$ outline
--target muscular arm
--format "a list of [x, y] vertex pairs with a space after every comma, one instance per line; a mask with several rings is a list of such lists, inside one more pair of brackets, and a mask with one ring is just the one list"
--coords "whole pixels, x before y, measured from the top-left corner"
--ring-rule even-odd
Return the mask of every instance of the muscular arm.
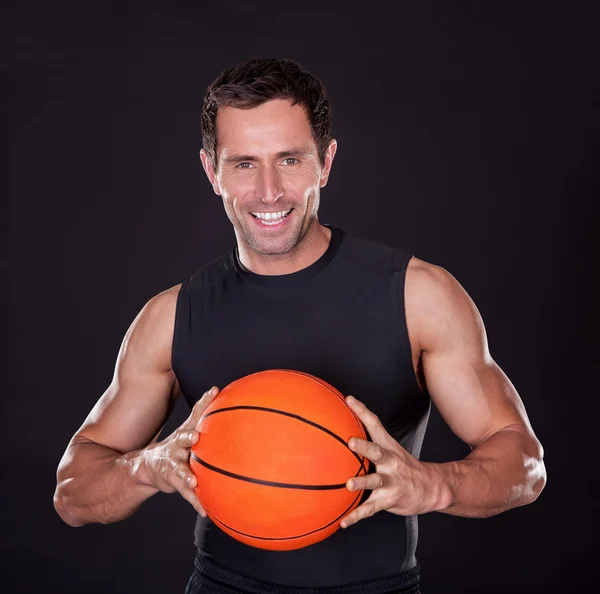
[[158, 491], [147, 479], [143, 459], [143, 448], [157, 439], [178, 395], [178, 386], [171, 368], [171, 351], [176, 300], [179, 285], [152, 298], [138, 315], [125, 335], [117, 360], [112, 382], [69, 443], [58, 467], [54, 505], [61, 518], [71, 526], [79, 526], [92, 522], [108, 523], [118, 521], [132, 515], [143, 502]]
[[444, 269], [413, 258], [407, 272], [406, 296], [407, 318], [412, 325], [421, 347], [423, 371], [428, 391], [441, 415], [454, 433], [473, 450], [464, 460], [438, 464], [429, 464], [436, 495], [432, 510], [466, 517], [487, 517], [534, 501], [545, 485], [546, 477], [542, 448], [533, 431], [522, 402], [514, 386], [490, 355], [483, 321], [474, 303], [459, 283]]

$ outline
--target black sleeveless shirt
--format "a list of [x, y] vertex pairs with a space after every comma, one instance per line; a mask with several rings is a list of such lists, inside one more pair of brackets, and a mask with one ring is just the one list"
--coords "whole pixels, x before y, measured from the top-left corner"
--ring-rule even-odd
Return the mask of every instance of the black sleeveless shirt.
[[[353, 394], [378, 416], [388, 432], [413, 456], [419, 457], [431, 405], [429, 394], [419, 389], [414, 372], [404, 306], [404, 285], [407, 265], [412, 255], [392, 247], [345, 233], [328, 225], [333, 233], [327, 250], [316, 262], [297, 272], [275, 276], [255, 274], [242, 266], [236, 249], [205, 265], [182, 283], [177, 302], [171, 364], [190, 408], [214, 384], [221, 389], [238, 378], [267, 369], [289, 369], [307, 372], [325, 380], [346, 395]], [[416, 566], [417, 516], [405, 517], [382, 511], [345, 529], [340, 529], [324, 541], [293, 551], [265, 551], [237, 541], [219, 529], [209, 518], [196, 517], [195, 543], [200, 553], [222, 566], [260, 580], [298, 587], [329, 587], [398, 574]], [[371, 494], [366, 490], [363, 501]]]

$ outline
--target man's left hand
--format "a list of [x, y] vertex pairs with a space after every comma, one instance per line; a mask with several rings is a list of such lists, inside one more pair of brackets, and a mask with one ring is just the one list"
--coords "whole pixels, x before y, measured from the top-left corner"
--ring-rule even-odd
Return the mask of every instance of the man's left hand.
[[341, 527], [345, 528], [380, 511], [386, 511], [405, 516], [435, 511], [437, 495], [440, 489], [435, 486], [440, 482], [432, 464], [421, 462], [408, 453], [384, 428], [378, 417], [362, 403], [352, 396], [348, 396], [346, 402], [364, 424], [372, 440], [370, 441], [355, 437], [349, 438], [348, 445], [353, 452], [365, 457], [375, 464], [377, 472], [358, 477], [351, 477], [345, 485], [350, 491], [365, 490], [373, 490], [367, 500], [342, 520]]

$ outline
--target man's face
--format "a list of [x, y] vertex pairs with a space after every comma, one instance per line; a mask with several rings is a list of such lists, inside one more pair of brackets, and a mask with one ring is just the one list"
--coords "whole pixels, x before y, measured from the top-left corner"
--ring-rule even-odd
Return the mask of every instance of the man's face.
[[285, 254], [294, 249], [313, 225], [318, 225], [317, 213], [319, 205], [320, 188], [326, 184], [336, 147], [335, 140], [329, 145], [324, 168], [319, 162], [318, 151], [304, 107], [287, 100], [275, 99], [251, 109], [220, 107], [217, 113], [217, 165], [215, 169], [205, 153], [201, 152], [202, 162], [215, 192], [222, 197], [226, 213], [234, 227], [237, 239], [259, 255]]

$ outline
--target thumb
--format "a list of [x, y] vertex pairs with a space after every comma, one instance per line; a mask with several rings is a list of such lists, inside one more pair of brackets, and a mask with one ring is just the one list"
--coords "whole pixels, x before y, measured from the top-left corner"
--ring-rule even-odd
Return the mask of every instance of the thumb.
[[203, 396], [197, 401], [192, 409], [191, 413], [184, 425], [183, 428], [187, 430], [195, 430], [205, 410], [214, 399], [220, 391], [218, 387], [214, 386], [202, 395]]

